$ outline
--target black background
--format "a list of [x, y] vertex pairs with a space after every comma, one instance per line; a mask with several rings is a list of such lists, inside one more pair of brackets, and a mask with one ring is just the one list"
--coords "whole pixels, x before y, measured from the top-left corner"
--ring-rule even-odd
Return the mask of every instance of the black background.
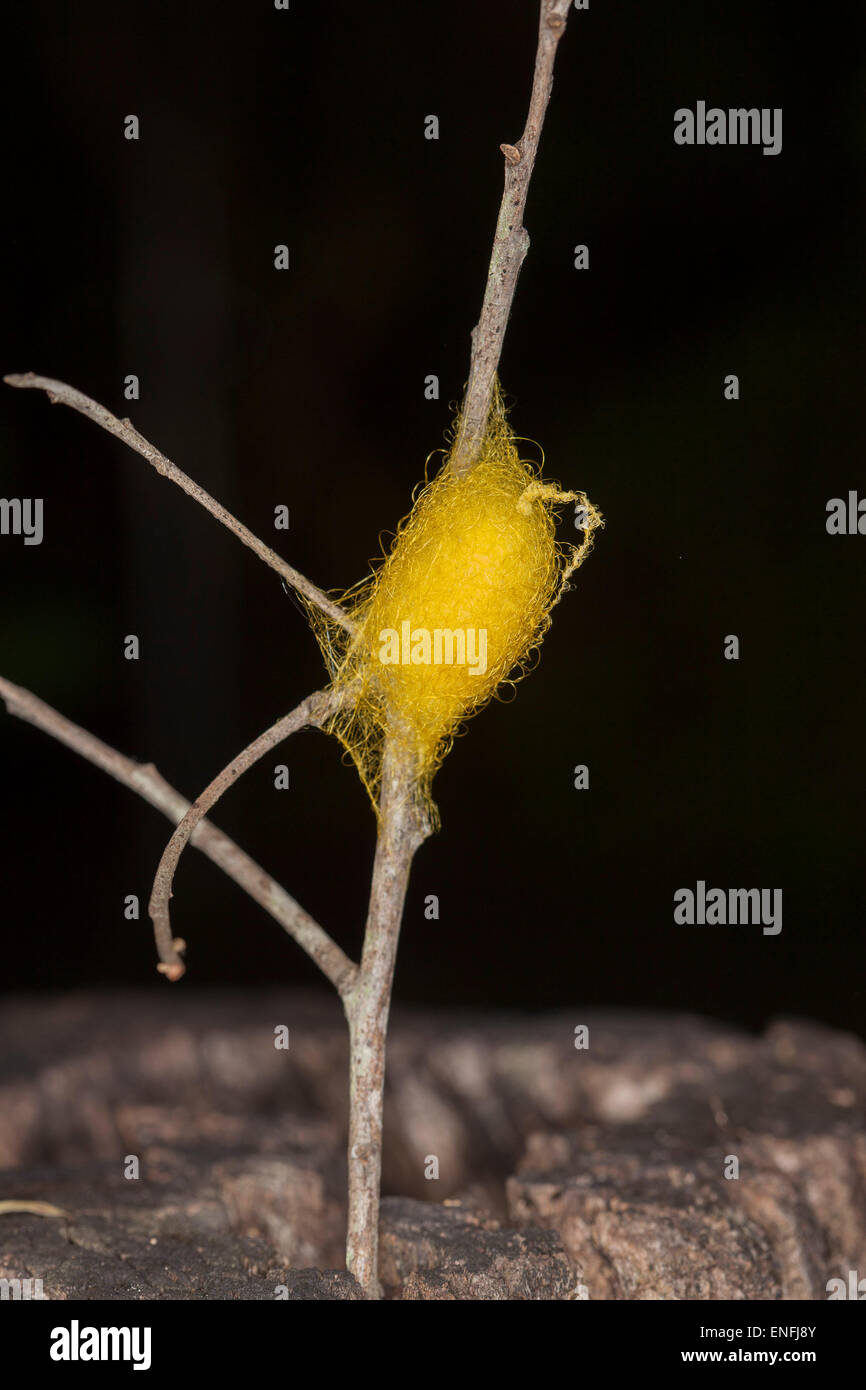
[[[434, 785], [444, 827], [416, 858], [395, 987], [399, 1000], [534, 1008], [588, 1004], [682, 1008], [758, 1025], [770, 1015], [800, 1013], [863, 1032], [864, 538], [826, 535], [826, 500], [865, 487], [863, 414], [865, 50], [858, 6], [793, 9], [782, 3], [593, 3], [569, 20], [525, 219], [531, 238], [501, 365], [515, 428], [544, 447], [549, 475], [589, 493], [608, 521], [514, 703], [485, 710], [451, 754]], [[500, 141], [516, 141], [525, 119], [538, 19], [535, 0], [385, 4], [123, 4], [83, 2], [19, 7], [7, 25], [3, 371], [33, 370], [70, 381], [123, 416], [323, 587], [354, 583], [407, 507], [427, 454], [441, 444], [464, 383], [501, 189]], [[0, 495], [45, 498], [44, 544], [1, 538], [0, 671], [194, 796], [243, 745], [324, 680], [316, 645], [276, 576], [122, 444], [41, 396], [1, 388]], [[38, 732], [0, 714], [5, 989], [135, 984], [161, 989], [145, 904], [169, 824], [137, 798]], [[336, 744], [310, 732], [258, 766], [224, 799], [215, 817], [354, 953], [359, 949], [374, 840], [374, 816]], [[271, 921], [204, 859], [190, 851], [177, 878], [172, 921], [190, 945], [184, 984], [314, 983], [317, 973]], [[676, 147], [673, 112], [696, 103], [784, 108], [783, 150]], [[711, 886], [783, 888], [784, 928], [674, 926], [673, 892], [701, 878]], [[273, 790], [273, 762], [291, 765], [291, 791]], [[272, 531], [276, 504], [292, 508], [289, 534]], [[143, 921], [123, 920], [126, 894], [140, 895]], [[141, 376], [141, 401], [122, 400], [126, 374]], [[142, 659], [123, 660], [125, 634], [140, 635]], [[590, 791], [573, 790], [574, 764], [589, 764]], [[273, 269], [273, 246], [290, 245], [291, 270]], [[589, 272], [572, 268], [576, 243], [590, 246]], [[722, 659], [726, 634], [740, 636], [740, 661]], [[740, 375], [740, 402], [722, 399], [729, 372]], [[140, 141], [122, 138], [126, 114], [140, 116]], [[441, 400], [424, 401], [426, 374], [440, 376]], [[424, 140], [424, 116], [440, 119], [440, 140]], [[440, 921], [423, 918], [429, 893], [440, 896]]]

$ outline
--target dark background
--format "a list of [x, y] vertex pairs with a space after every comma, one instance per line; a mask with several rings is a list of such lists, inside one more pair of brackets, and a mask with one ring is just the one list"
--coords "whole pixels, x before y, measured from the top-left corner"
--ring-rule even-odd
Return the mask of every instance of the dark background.
[[[858, 6], [793, 9], [784, 3], [600, 3], [570, 17], [525, 219], [531, 239], [501, 366], [516, 430], [544, 446], [549, 474], [590, 494], [608, 522], [514, 704], [490, 706], [455, 748], [434, 784], [444, 829], [420, 851], [412, 876], [395, 990], [399, 1000], [532, 1008], [589, 1004], [682, 1008], [757, 1025], [776, 1013], [801, 1013], [864, 1032], [864, 538], [826, 535], [826, 500], [866, 486], [864, 463], [864, 45]], [[305, 573], [326, 587], [358, 580], [443, 437], [464, 384], [503, 178], [499, 142], [517, 140], [525, 121], [538, 17], [535, 0], [415, 5], [293, 2], [287, 14], [269, 4], [81, 3], [21, 6], [7, 22], [3, 371], [33, 370], [69, 381], [123, 415]], [[45, 498], [44, 544], [1, 538], [0, 671], [194, 796], [243, 745], [324, 680], [316, 645], [276, 576], [138, 457], [74, 413], [2, 387], [0, 495]], [[169, 823], [126, 790], [5, 712], [0, 718], [5, 989], [140, 983], [162, 991], [145, 905]], [[374, 816], [336, 744], [309, 732], [247, 774], [214, 816], [353, 952], [359, 948], [374, 841]], [[204, 984], [311, 983], [319, 977], [299, 950], [209, 862], [190, 851], [175, 882], [174, 927], [190, 944], [184, 991]], [[673, 111], [697, 103], [784, 108], [783, 150], [675, 147]], [[674, 926], [673, 892], [701, 878], [711, 886], [783, 888], [785, 928]], [[273, 764], [291, 765], [291, 791], [273, 790]], [[272, 531], [276, 504], [291, 506], [290, 534]], [[122, 400], [125, 374], [140, 375], [141, 401]], [[143, 921], [123, 920], [127, 893], [140, 895]], [[142, 660], [123, 660], [125, 634], [140, 635]], [[741, 637], [740, 662], [722, 659], [725, 634]], [[590, 765], [590, 791], [573, 790], [574, 764]], [[291, 270], [273, 270], [273, 246], [290, 245]], [[576, 243], [590, 245], [590, 272], [572, 269]], [[723, 378], [738, 373], [742, 399], [723, 400]], [[127, 113], [141, 119], [139, 143], [122, 138]], [[440, 376], [441, 400], [424, 401], [426, 374]], [[442, 122], [438, 143], [422, 138], [428, 113]], [[440, 895], [440, 921], [423, 918], [428, 893]]]

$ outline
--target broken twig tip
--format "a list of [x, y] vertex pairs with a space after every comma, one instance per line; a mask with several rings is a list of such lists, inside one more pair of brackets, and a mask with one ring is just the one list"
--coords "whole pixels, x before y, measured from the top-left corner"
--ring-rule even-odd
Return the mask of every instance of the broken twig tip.
[[180, 962], [168, 964], [166, 963], [158, 963], [157, 968], [158, 972], [164, 974], [167, 979], [171, 982], [176, 982], [185, 974], [185, 966]]

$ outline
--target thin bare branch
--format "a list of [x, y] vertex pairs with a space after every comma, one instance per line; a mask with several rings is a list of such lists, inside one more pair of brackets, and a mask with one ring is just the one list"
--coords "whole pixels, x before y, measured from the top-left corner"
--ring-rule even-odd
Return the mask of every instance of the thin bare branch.
[[28, 1200], [0, 1200], [0, 1215], [11, 1214], [27, 1214], [51, 1218], [68, 1218], [68, 1212], [50, 1203], [42, 1201], [29, 1201]]
[[184, 948], [184, 942], [172, 937], [169, 905], [174, 877], [181, 854], [205, 816], [230, 786], [260, 758], [292, 734], [305, 727], [320, 727], [339, 704], [351, 696], [351, 689], [342, 692], [320, 691], [313, 693], [251, 743], [218, 774], [185, 813], [164, 850], [155, 875], [149, 906], [160, 962], [159, 971], [173, 981], [181, 978], [185, 969], [181, 954]]
[[[316, 921], [292, 897], [231, 839], [207, 820], [200, 820], [191, 838], [192, 844], [216, 864], [275, 920], [307, 953], [342, 995], [350, 988], [357, 974], [357, 967]], [[190, 810], [190, 802], [164, 780], [153, 765], [134, 762], [63, 716], [30, 692], [0, 677], [0, 693], [8, 712], [48, 734], [140, 796], [177, 825]]]
[[[386, 1034], [399, 934], [411, 866], [416, 852], [431, 830], [418, 811], [416, 773], [405, 742], [392, 732], [385, 738], [378, 837], [362, 956], [358, 973], [343, 1000], [350, 1033], [350, 1121], [348, 1155], [349, 1191], [347, 1265], [370, 1298], [379, 1298], [378, 1245]], [[530, 243], [521, 221], [551, 86], [556, 47], [563, 33], [571, 0], [541, 0], [539, 35], [532, 94], [526, 128], [517, 146], [501, 146], [506, 160], [505, 185], [480, 320], [473, 332], [470, 372], [458, 436], [448, 464], [460, 475], [472, 469], [487, 422], [497, 368], [520, 267]]]
[[481, 315], [473, 331], [469, 375], [458, 434], [448, 464], [459, 476], [472, 468], [484, 433], [491, 405], [493, 387], [520, 269], [529, 247], [529, 237], [522, 223], [528, 190], [553, 81], [553, 67], [558, 44], [564, 33], [571, 0], [541, 0], [539, 31], [532, 90], [526, 127], [517, 145], [500, 145], [505, 161], [505, 186], [497, 223]]
[[133, 449], [150, 463], [159, 474], [170, 479], [218, 520], [292, 587], [328, 616], [351, 633], [355, 633], [355, 624], [345, 612], [314, 584], [260, 540], [219, 503], [143, 437], [127, 419], [119, 420], [104, 407], [68, 384], [31, 373], [6, 375], [3, 380], [12, 387], [44, 390], [52, 404], [60, 403], [68, 406], [89, 418]]
[[430, 826], [419, 812], [415, 796], [415, 767], [400, 741], [389, 735], [385, 742], [380, 800], [380, 820], [360, 970], [343, 1000], [350, 1033], [350, 1119], [348, 1149], [348, 1196], [347, 1267], [371, 1299], [381, 1296], [377, 1268], [386, 1036], [396, 956], [410, 869], [417, 850], [430, 833]]

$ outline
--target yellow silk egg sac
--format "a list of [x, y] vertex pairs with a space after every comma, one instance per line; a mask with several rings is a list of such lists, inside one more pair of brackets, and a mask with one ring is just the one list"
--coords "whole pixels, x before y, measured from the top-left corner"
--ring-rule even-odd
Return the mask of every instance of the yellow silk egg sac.
[[[413, 767], [417, 792], [434, 824], [437, 818], [430, 796], [430, 785], [460, 726], [504, 686], [519, 679], [550, 624], [550, 612], [591, 547], [593, 533], [604, 521], [583, 493], [561, 492], [557, 485], [542, 482], [538, 466], [521, 458], [497, 387], [486, 432], [472, 469], [459, 475], [446, 460], [436, 477], [424, 486], [396, 533], [390, 551], [362, 583], [338, 598], [357, 627], [353, 637], [311, 608], [307, 609], [337, 690], [352, 687], [352, 695], [326, 726], [352, 755], [375, 808], [380, 784], [382, 748], [386, 735], [398, 743]], [[560, 544], [556, 538], [557, 505], [570, 500], [580, 506], [584, 542], [578, 547]]]

